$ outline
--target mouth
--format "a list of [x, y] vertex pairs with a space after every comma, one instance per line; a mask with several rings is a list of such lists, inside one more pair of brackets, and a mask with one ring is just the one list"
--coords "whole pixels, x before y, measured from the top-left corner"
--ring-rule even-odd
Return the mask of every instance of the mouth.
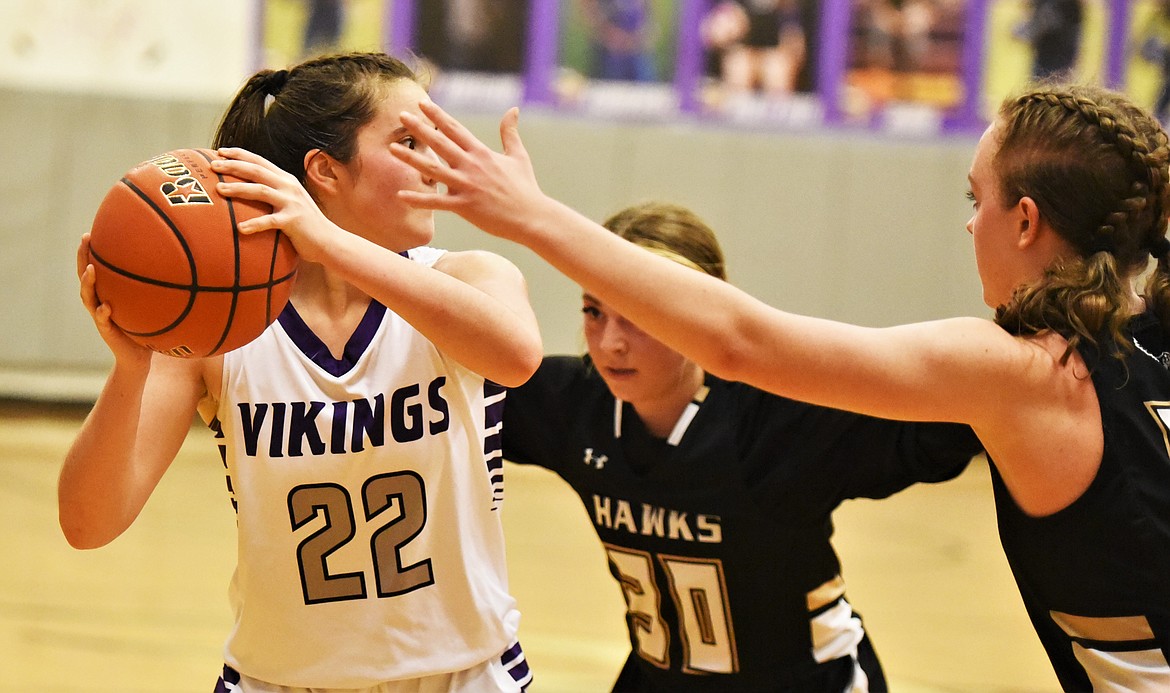
[[637, 370], [632, 368], [628, 368], [606, 367], [604, 370], [608, 376], [620, 379], [633, 377], [637, 374]]

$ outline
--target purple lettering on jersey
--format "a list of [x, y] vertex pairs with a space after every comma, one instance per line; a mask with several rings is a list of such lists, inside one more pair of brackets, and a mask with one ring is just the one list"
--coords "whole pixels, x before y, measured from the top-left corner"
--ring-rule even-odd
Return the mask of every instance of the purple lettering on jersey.
[[373, 407], [367, 399], [353, 399], [353, 426], [351, 440], [351, 451], [358, 452], [363, 451], [365, 438], [368, 437], [371, 445], [376, 448], [384, 445], [385, 435], [385, 402], [384, 395], [380, 393], [375, 397]]
[[443, 397], [440, 391], [442, 387], [446, 384], [446, 376], [440, 376], [430, 383], [428, 390], [428, 401], [432, 410], [440, 414], [440, 420], [430, 422], [429, 431], [431, 435], [435, 435], [447, 431], [450, 425], [450, 416], [448, 403]]
[[292, 411], [289, 424], [288, 455], [294, 457], [303, 456], [303, 444], [307, 442], [312, 455], [322, 455], [325, 450], [325, 444], [320, 435], [316, 422], [316, 417], [327, 405], [323, 402], [314, 402], [309, 403], [299, 402], [292, 403]]
[[391, 396], [391, 431], [396, 442], [410, 442], [422, 438], [423, 434], [422, 407], [420, 403], [408, 403], [408, 400], [418, 397], [421, 390], [417, 384], [397, 389]]
[[[421, 383], [404, 386], [391, 393], [389, 409], [386, 404], [386, 395], [380, 393], [371, 399], [358, 398], [350, 401], [322, 402], [239, 403], [240, 425], [245, 456], [257, 457], [261, 437], [267, 437], [268, 446], [267, 455], [272, 458], [313, 456], [362, 452], [368, 447], [380, 447], [386, 444], [387, 421], [395, 443], [407, 443], [421, 439], [425, 435], [439, 435], [448, 431], [451, 424], [450, 405], [441, 392], [447, 378], [439, 376], [426, 385], [427, 395], [424, 403]], [[322, 414], [328, 406], [330, 410], [327, 425]]]
[[238, 403], [241, 416], [241, 425], [246, 455], [250, 457], [256, 457], [259, 440], [260, 430], [264, 422], [268, 408], [268, 404], [264, 403], [257, 404], [251, 413], [252, 406], [248, 403]]

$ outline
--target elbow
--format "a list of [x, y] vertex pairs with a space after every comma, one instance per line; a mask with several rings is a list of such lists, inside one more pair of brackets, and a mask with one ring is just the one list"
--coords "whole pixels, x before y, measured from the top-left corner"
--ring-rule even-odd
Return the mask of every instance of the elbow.
[[70, 502], [67, 498], [59, 497], [58, 508], [58, 520], [63, 536], [71, 547], [81, 550], [100, 548], [108, 544], [120, 535], [129, 524], [100, 514], [95, 514], [92, 509], [88, 509], [81, 504]]
[[691, 357], [705, 370], [725, 380], [752, 384], [760, 382], [761, 373], [769, 371], [777, 366], [773, 361], [772, 349], [774, 338], [760, 317], [730, 307], [721, 318], [708, 323], [701, 339], [692, 340], [695, 352]]
[[538, 369], [543, 359], [543, 345], [538, 335], [535, 340], [528, 340], [517, 346], [512, 358], [508, 360], [508, 368], [502, 369], [492, 380], [502, 386], [510, 388], [520, 386], [527, 382]]
[[753, 381], [751, 361], [748, 350], [743, 347], [744, 340], [736, 338], [717, 340], [711, 346], [710, 350], [697, 361], [704, 370], [722, 379], [737, 382], [749, 382]]
[[110, 543], [116, 535], [108, 535], [96, 530], [91, 524], [78, 521], [68, 518], [62, 513], [59, 519], [61, 530], [68, 544], [74, 549], [85, 550], [100, 548]]

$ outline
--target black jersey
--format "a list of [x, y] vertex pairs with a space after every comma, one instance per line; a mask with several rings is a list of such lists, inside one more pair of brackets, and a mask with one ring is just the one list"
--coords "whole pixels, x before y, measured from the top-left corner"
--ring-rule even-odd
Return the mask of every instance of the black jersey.
[[1081, 497], [1060, 512], [1040, 518], [1027, 517], [1013, 502], [998, 473], [992, 472], [1001, 542], [1033, 624], [1049, 656], [1061, 685], [1067, 690], [1170, 690], [1170, 522], [1170, 375], [1165, 366], [1168, 346], [1155, 319], [1147, 315], [1136, 317], [1129, 329], [1136, 348], [1122, 363], [1111, 356], [1095, 357], [1089, 348], [1081, 353], [1093, 369], [1092, 378], [1100, 405], [1105, 447], [1098, 473]]
[[[968, 426], [897, 423], [796, 402], [708, 375], [704, 387], [667, 441], [650, 436], [630, 405], [616, 401], [586, 358], [549, 356], [529, 383], [510, 391], [505, 403], [503, 450], [508, 461], [541, 465], [555, 471], [577, 491], [606, 550], [612, 574], [621, 583], [628, 607], [627, 622], [633, 651], [622, 680], [634, 671], [640, 690], [681, 691], [844, 690], [853, 674], [852, 654], [865, 634], [846, 600], [838, 559], [831, 545], [831, 513], [845, 498], [887, 496], [917, 481], [939, 481], [955, 477], [981, 448]], [[879, 666], [867, 671], [875, 691], [885, 688]], [[845, 677], [827, 675], [830, 668]]]

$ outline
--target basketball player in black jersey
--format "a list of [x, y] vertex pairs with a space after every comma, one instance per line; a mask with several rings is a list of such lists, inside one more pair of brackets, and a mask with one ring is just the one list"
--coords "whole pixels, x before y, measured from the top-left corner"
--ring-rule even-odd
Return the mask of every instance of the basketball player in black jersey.
[[[838, 558], [830, 542], [833, 510], [847, 497], [884, 497], [918, 481], [940, 481], [957, 475], [980, 447], [969, 427], [950, 424], [903, 424], [805, 404], [715, 377], [644, 332], [598, 298], [586, 292], [582, 303], [588, 356], [548, 356], [530, 382], [510, 392], [505, 403], [503, 446], [505, 459], [548, 467], [566, 480], [581, 497], [625, 596], [631, 652], [614, 691], [883, 691], [887, 684], [860, 619], [847, 601]], [[650, 203], [623, 210], [605, 223], [616, 234], [676, 262], [724, 279], [724, 258], [713, 231], [691, 211], [669, 204]]]
[[[446, 163], [431, 162], [397, 147], [395, 154], [450, 186], [443, 192], [402, 195], [415, 205], [457, 212], [487, 232], [526, 244], [598, 299], [709, 372], [796, 399], [889, 418], [967, 422], [979, 436], [992, 463], [1002, 542], [1028, 611], [1062, 686], [1068, 690], [1170, 690], [1170, 375], [1165, 367], [1170, 321], [1170, 243], [1166, 237], [1170, 148], [1159, 122], [1124, 96], [1097, 87], [1047, 84], [1006, 99], [980, 140], [968, 175], [974, 212], [969, 222], [985, 302], [995, 309], [995, 319], [961, 318], [877, 329], [794, 315], [764, 304], [724, 282], [681, 267], [629, 243], [540, 192], [518, 133], [515, 109], [502, 122], [503, 154], [494, 153], [438, 108], [424, 108], [437, 130], [408, 117], [403, 125], [436, 150]], [[1153, 256], [1156, 261], [1140, 294], [1136, 285]]]

